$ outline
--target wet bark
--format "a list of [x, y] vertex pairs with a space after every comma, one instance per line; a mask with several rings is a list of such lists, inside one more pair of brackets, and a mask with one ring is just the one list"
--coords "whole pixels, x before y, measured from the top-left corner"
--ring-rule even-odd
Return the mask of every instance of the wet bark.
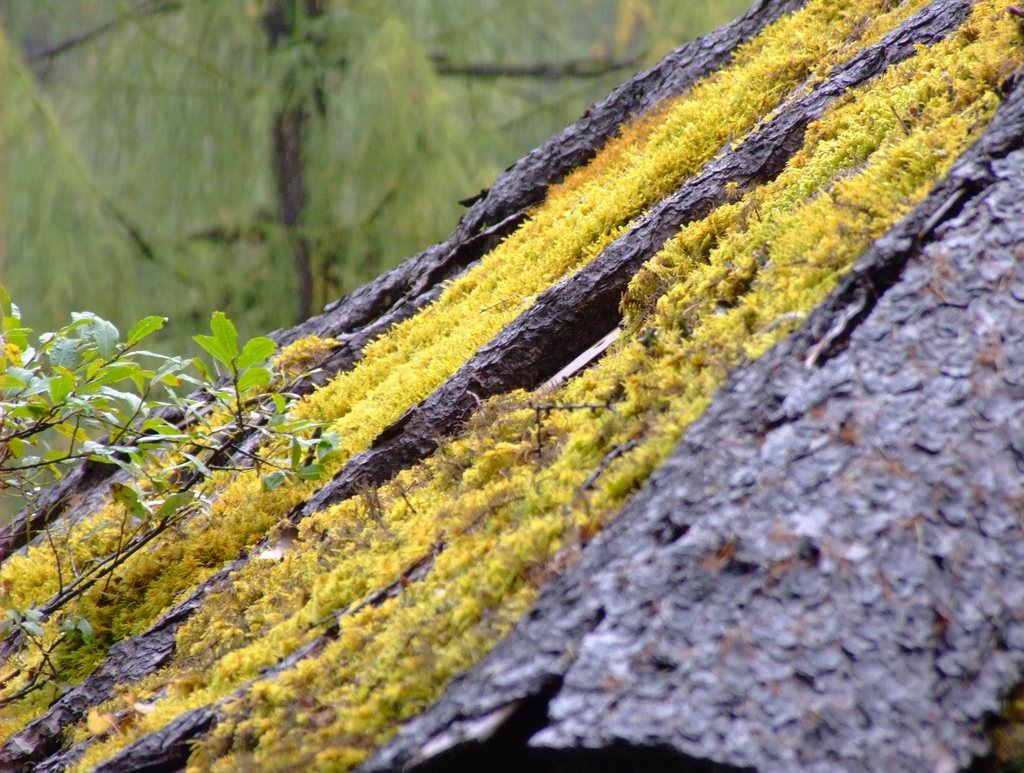
[[[578, 121], [509, 168], [490, 189], [479, 194], [451, 237], [326, 308], [324, 313], [293, 328], [271, 334], [282, 346], [310, 334], [339, 339], [339, 343], [318, 365], [322, 372], [299, 389], [311, 389], [356, 363], [365, 344], [395, 324], [410, 317], [437, 297], [442, 282], [465, 270], [520, 224], [529, 208], [541, 201], [547, 188], [593, 156], [622, 123], [665, 98], [679, 94], [699, 78], [727, 64], [735, 48], [787, 12], [801, 6], [804, 0], [758, 0], [749, 12], [736, 21], [674, 51], [655, 67], [642, 73], [589, 109]], [[195, 590], [193, 594], [144, 633], [113, 646], [108, 660], [92, 675], [53, 704], [47, 713], [0, 747], [0, 766], [38, 765], [38, 770], [61, 770], [81, 753], [83, 745], [63, 753], [59, 750], [63, 730], [83, 718], [88, 709], [111, 697], [113, 684], [134, 682], [164, 666], [173, 654], [174, 636], [181, 624], [246, 561], [244, 555]], [[38, 507], [23, 513], [0, 531], [0, 562], [38, 537], [47, 524], [67, 515], [83, 517], [107, 500], [110, 484], [117, 479], [116, 468], [108, 465], [84, 465], [45, 493]], [[188, 738], [209, 727], [202, 713], [179, 727]], [[273, 41], [282, 21], [269, 16], [267, 22], [268, 34]], [[155, 766], [167, 761], [158, 755], [152, 759]]]
[[[738, 148], [722, 155], [660, 205], [588, 267], [538, 298], [535, 306], [510, 325], [439, 390], [380, 436], [368, 452], [354, 458], [330, 484], [292, 514], [296, 520], [348, 495], [366, 483], [380, 482], [432, 450], [438, 436], [454, 431], [482, 398], [520, 386], [537, 386], [617, 324], [617, 301], [629, 277], [684, 223], [703, 216], [724, 199], [727, 183], [751, 184], [774, 176], [801, 144], [804, 129], [838, 97], [913, 53], [914, 46], [939, 40], [959, 26], [972, 6], [967, 0], [938, 0], [883, 40], [840, 67], [812, 91], [794, 98]], [[503, 665], [481, 667], [457, 682], [437, 706], [415, 722], [369, 766], [387, 771], [406, 764], [445, 765], [484, 758], [471, 756], [482, 749], [487, 759], [544, 765], [551, 770], [583, 763], [583, 743], [534, 752], [531, 739], [549, 726], [548, 705], [566, 690], [566, 674], [574, 661], [566, 656], [609, 616], [599, 602], [607, 593], [569, 610], [570, 599], [589, 598], [579, 586], [567, 591], [565, 578], [545, 592], [541, 618], [524, 634], [521, 629], [491, 657], [535, 658], [518, 682], [493, 686], [486, 681]], [[968, 179], [963, 172], [1006, 151], [1005, 137], [1024, 101], [1016, 93], [977, 151], [967, 157], [934, 196], [861, 259], [849, 278], [810, 319], [804, 331], [747, 371], [772, 374], [783, 365], [802, 368], [812, 353], [817, 363], [827, 363], [868, 309], [861, 299], [876, 298], [901, 276], [902, 267], [943, 221], [953, 216], [968, 198], [982, 190], [988, 178]], [[221, 703], [183, 715], [170, 726], [129, 746], [101, 770], [134, 770], [153, 761], [182, 763], [190, 743], [216, 723]], [[658, 739], [653, 750], [609, 737], [593, 748], [613, 750], [603, 761], [621, 760], [626, 769], [642, 762], [712, 766], [719, 762], [681, 748], [673, 738]], [[707, 414], [719, 419], [736, 410], [723, 432], [743, 430], [757, 438], [766, 427], [732, 405], [728, 389]], [[650, 506], [645, 504], [668, 484], [659, 474], [619, 519], [629, 524]], [[664, 545], [674, 544], [689, 531], [689, 525], [677, 526], [662, 512], [655, 533]], [[615, 524], [604, 541], [584, 554], [601, 556], [585, 564], [594, 568], [617, 557], [608, 541], [626, 527]], [[496, 719], [499, 748], [469, 732], [475, 718]], [[133, 642], [156, 640], [180, 622], [162, 621]], [[186, 603], [195, 603], [245, 561], [243, 557]], [[450, 750], [436, 759], [419, 759], [417, 751], [436, 739], [429, 748]], [[101, 681], [98, 691], [68, 715], [69, 719], [105, 692]], [[50, 743], [55, 739], [46, 731], [24, 745]], [[748, 400], [778, 393], [751, 390]], [[319, 643], [333, 636], [330, 626]], [[740, 373], [739, 381], [757, 377]], [[689, 455], [694, 445], [683, 441]], [[624, 554], [634, 556], [627, 543]], [[709, 425], [705, 419], [694, 431]]]
[[[440, 283], [467, 268], [519, 225], [528, 209], [541, 201], [548, 187], [564, 178], [573, 169], [589, 160], [623, 123], [665, 98], [678, 95], [700, 78], [726, 64], [737, 47], [784, 14], [801, 6], [805, 0], [757, 0], [746, 15], [706, 36], [677, 48], [651, 69], [643, 71], [596, 105], [592, 105], [579, 120], [508, 168], [490, 188], [467, 202], [471, 207], [447, 241], [431, 247], [326, 308], [324, 312], [292, 328], [277, 331], [271, 335], [283, 346], [310, 334], [341, 339], [343, 351], [333, 353], [322, 366], [326, 377], [350, 367], [360, 355], [364, 345], [392, 325], [409, 317], [436, 297]], [[68, 474], [63, 481], [47, 490], [37, 505], [25, 510], [0, 529], [0, 562], [41, 535], [45, 525], [69, 513], [82, 517], [105, 499], [117, 467], [88, 463]], [[274, 41], [284, 22], [271, 16], [267, 20], [268, 34]]]

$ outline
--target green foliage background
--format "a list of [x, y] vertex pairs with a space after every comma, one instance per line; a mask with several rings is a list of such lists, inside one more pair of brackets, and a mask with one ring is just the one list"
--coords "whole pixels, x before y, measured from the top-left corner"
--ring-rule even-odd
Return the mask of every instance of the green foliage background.
[[[457, 201], [488, 185], [502, 168], [577, 117], [587, 105], [679, 43], [743, 11], [750, 0], [322, 0], [322, 13], [308, 18], [300, 0], [0, 0], [0, 278], [21, 305], [26, 322], [37, 330], [55, 329], [75, 310], [89, 309], [123, 326], [149, 313], [171, 318], [159, 347], [192, 354], [191, 334], [204, 328], [212, 310], [225, 309], [247, 336], [294, 323], [300, 314], [292, 242], [299, 235], [308, 242], [314, 282], [313, 310], [448, 234], [462, 211]], [[273, 120], [289, 104], [309, 111], [303, 139], [303, 173], [308, 194], [301, 228], [289, 231], [279, 217], [271, 135]], [[436, 56], [454, 64], [490, 63], [519, 65], [588, 59], [630, 63], [599, 77], [552, 79], [439, 74]], [[293, 30], [273, 47], [263, 20], [274, 4], [295, 11]], [[112, 27], [56, 56], [39, 58], [39, 51], [113, 21]]]

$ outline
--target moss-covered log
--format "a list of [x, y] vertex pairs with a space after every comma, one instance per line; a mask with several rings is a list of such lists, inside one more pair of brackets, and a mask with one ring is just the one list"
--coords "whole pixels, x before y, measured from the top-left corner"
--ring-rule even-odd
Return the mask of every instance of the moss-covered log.
[[[328, 377], [348, 368], [359, 357], [365, 344], [435, 299], [441, 283], [474, 262], [523, 221], [528, 209], [542, 200], [547, 188], [587, 161], [627, 121], [665, 99], [680, 94], [694, 82], [727, 63], [736, 48], [787, 12], [799, 7], [806, 0], [757, 0], [747, 14], [717, 31], [677, 48], [650, 70], [642, 72], [600, 102], [590, 107], [582, 118], [508, 168], [489, 189], [466, 203], [472, 206], [447, 241], [434, 246], [326, 308], [323, 313], [289, 329], [271, 334], [283, 346], [314, 334], [325, 339], [339, 339], [339, 347], [322, 361], [310, 363]], [[106, 485], [118, 469], [109, 465], [85, 463], [45, 492], [31, 509], [20, 513], [0, 530], [0, 562], [43, 532], [45, 525], [69, 510], [91, 510], [110, 491]], [[175, 423], [181, 417], [169, 416]]]
[[[999, 569], [1013, 582], [1017, 533], [1005, 518], [1020, 492], [1013, 470], [1018, 374], [1020, 276], [1014, 259], [1024, 97], [1010, 77], [1024, 62], [1020, 25], [1006, 0], [809, 0], [805, 3], [758, 3], [743, 20], [668, 57], [513, 168], [471, 209], [452, 237], [279, 339], [324, 367], [296, 414], [328, 423], [341, 439], [329, 481], [262, 490], [252, 470], [196, 483], [210, 508], [117, 567], [108, 588], [75, 599], [75, 611], [90, 616], [109, 654], [57, 649], [73, 686], [45, 703], [38, 694], [1, 710], [2, 764], [52, 770], [352, 768], [375, 754], [367, 769], [533, 766], [548, 770], [677, 767], [958, 767], [984, 748], [984, 717], [1019, 677], [1010, 596], [993, 579]], [[39, 607], [60, 590], [49, 554], [32, 546], [0, 567], [12, 599]], [[101, 486], [93, 513], [70, 525], [64, 539], [80, 561], [102, 561], [111, 550]], [[615, 327], [622, 332], [597, 361], [554, 384], [545, 381]], [[980, 622], [968, 594], [977, 578], [997, 619]], [[0, 675], [13, 691], [25, 676], [9, 668]], [[54, 640], [56, 613], [42, 640]]]
[[[437, 299], [443, 283], [475, 261], [521, 223], [527, 211], [541, 200], [548, 187], [591, 158], [625, 122], [664, 100], [684, 92], [694, 82], [726, 64], [738, 47], [786, 13], [802, 5], [804, 0], [757, 0], [747, 14], [722, 28], [674, 50], [655, 67], [634, 77], [604, 100], [588, 109], [581, 119], [507, 169], [490, 189], [480, 194], [448, 240], [429, 249], [329, 307], [323, 313], [291, 329], [271, 334], [282, 346], [313, 336], [335, 343], [305, 364], [317, 374], [292, 388], [301, 395], [353, 366], [368, 342]], [[89, 681], [63, 697], [33, 729], [4, 745], [0, 759], [21, 765], [50, 753], [62, 727], [81, 718], [85, 710], [110, 696], [113, 684], [135, 681], [162, 665], [173, 650], [173, 635], [182, 620], [208, 592], [221, 584], [235, 567], [229, 566], [160, 620], [148, 632], [113, 649], [108, 660]], [[86, 462], [44, 493], [38, 502], [0, 529], [0, 562], [39, 536], [48, 524], [67, 513], [79, 519], [98, 509], [109, 496], [110, 484], [123, 478], [113, 466]], [[4, 641], [3, 657], [8, 657], [16, 640]], [[174, 423], [181, 417], [166, 416]]]
[[1019, 619], [1024, 560], [1022, 418], [1024, 391], [1024, 86], [1017, 85], [985, 135], [927, 200], [870, 250], [802, 331], [757, 363], [739, 371], [649, 484], [573, 570], [547, 588], [530, 617], [473, 672], [455, 683], [436, 706], [409, 724], [366, 770], [441, 769], [500, 761], [499, 769], [561, 770], [590, 761], [603, 769], [599, 749], [636, 770], [652, 761], [771, 770], [817, 769], [954, 770], [986, 751], [985, 722], [1024, 671], [1024, 630]]

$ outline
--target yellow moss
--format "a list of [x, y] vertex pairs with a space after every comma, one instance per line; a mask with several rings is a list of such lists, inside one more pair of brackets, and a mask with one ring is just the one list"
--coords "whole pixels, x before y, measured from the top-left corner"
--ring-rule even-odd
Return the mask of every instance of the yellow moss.
[[[912, 0], [888, 12], [889, 0], [811, 1], [804, 10], [783, 19], [738, 52], [733, 65], [697, 84], [687, 95], [669, 101], [625, 129], [593, 161], [550, 191], [546, 200], [519, 229], [446, 290], [437, 302], [369, 345], [357, 366], [299, 404], [296, 414], [328, 422], [341, 436], [341, 453], [328, 468], [328, 476], [351, 455], [365, 449], [372, 439], [411, 405], [424, 398], [545, 289], [587, 263], [641, 215], [695, 172], [730, 140], [738, 140], [797, 85], [822, 76], [829, 68], [896, 24], [926, 0]], [[108, 644], [146, 629], [170, 605], [256, 541], [317, 487], [312, 483], [289, 483], [270, 493], [263, 492], [255, 471], [232, 476], [217, 474], [200, 492], [214, 500], [211, 508], [179, 531], [169, 532], [118, 568], [114, 582], [83, 597], [75, 611], [91, 619], [101, 641]], [[38, 603], [57, 587], [56, 568], [47, 549], [33, 548], [15, 572], [7, 572], [25, 604]], [[94, 541], [85, 540], [86, 524], [76, 525], [70, 539], [89, 544], [79, 561], [110, 553], [111, 528]], [[301, 368], [305, 358], [332, 342], [307, 339], [282, 351], [282, 363]]]
[[339, 340], [332, 338], [322, 338], [314, 334], [297, 340], [281, 349], [273, 358], [274, 366], [290, 377], [297, 377], [311, 368], [334, 348], [340, 345]]
[[[982, 0], [964, 29], [848, 96], [808, 130], [804, 147], [777, 178], [683, 229], [636, 279], [623, 303], [631, 319], [627, 334], [599, 364], [544, 400], [563, 404], [615, 402], [615, 411], [553, 411], [542, 418], [540, 451], [531, 395], [516, 392], [487, 402], [463, 436], [446, 444], [430, 459], [380, 488], [308, 518], [282, 562], [254, 562], [180, 630], [175, 663], [143, 684], [146, 694], [171, 693], [129, 734], [92, 747], [81, 766], [94, 764], [140, 733], [158, 728], [186, 709], [220, 699], [254, 678], [256, 682], [191, 758], [193, 769], [352, 767], [393, 732], [399, 723], [434, 700], [451, 677], [479, 660], [528, 608], [542, 583], [565, 567], [672, 449], [688, 424], [699, 416], [732, 369], [780, 340], [822, 299], [865, 248], [921, 199], [983, 128], [998, 104], [997, 89], [1004, 76], [1024, 61], [1015, 24], [1006, 15], [1007, 0]], [[431, 571], [383, 602], [345, 615], [339, 635], [319, 654], [273, 680], [257, 680], [259, 671], [318, 634], [329, 615], [351, 609], [433, 555]], [[608, 454], [632, 441], [636, 447], [607, 464]], [[603, 468], [592, 491], [582, 488], [589, 475]]]

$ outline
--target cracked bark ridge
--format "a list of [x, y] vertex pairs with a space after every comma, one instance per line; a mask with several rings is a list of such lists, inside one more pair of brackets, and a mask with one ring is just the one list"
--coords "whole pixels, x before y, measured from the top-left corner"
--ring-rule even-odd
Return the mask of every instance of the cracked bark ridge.
[[[476, 405], [478, 399], [519, 386], [535, 386], [617, 322], [617, 301], [630, 277], [681, 224], [703, 216], [724, 199], [725, 184], [737, 180], [746, 184], [775, 175], [800, 145], [806, 125], [821, 115], [836, 97], [880, 74], [886, 67], [909, 56], [916, 45], [932, 43], [956, 29], [968, 15], [971, 5], [967, 0], [940, 0], [908, 20], [879, 44], [865, 50], [834, 71], [829, 78], [809, 93], [796, 95], [778, 115], [735, 150], [726, 153], [659, 206], [628, 235], [614, 244], [594, 263], [540, 297], [534, 307], [507, 328], [435, 394], [382, 434], [367, 453], [355, 457], [337, 478], [292, 515], [297, 519], [354, 493], [360, 486], [385, 480], [395, 472], [432, 451], [438, 436], [454, 431]], [[202, 726], [184, 722], [167, 729], [167, 743], [182, 744], [187, 740], [174, 734]], [[136, 764], [147, 754], [151, 740], [116, 763], [124, 766], [129, 758]], [[548, 346], [555, 335], [560, 341], [573, 340], [573, 345]], [[628, 750], [623, 750], [625, 764], [630, 764]]]
[[[743, 17], [670, 53], [657, 66], [636, 76], [589, 110], [580, 120], [509, 168], [469, 211], [452, 236], [327, 308], [323, 314], [293, 328], [271, 334], [282, 346], [309, 334], [339, 338], [342, 343], [320, 363], [319, 383], [354, 364], [368, 342], [437, 298], [441, 282], [473, 263], [521, 224], [527, 209], [541, 200], [548, 185], [559, 181], [572, 169], [590, 159], [621, 124], [665, 98], [679, 94], [702, 77], [728, 63], [735, 48], [786, 13], [800, 7], [805, 0], [759, 0]], [[55, 517], [70, 510], [91, 512], [105, 500], [115, 468], [88, 464], [73, 471], [62, 484], [47, 491], [46, 507], [34, 514], [24, 513], [0, 532], [0, 561], [12, 554]], [[111, 696], [105, 665], [74, 691], [74, 698], [54, 705], [48, 713], [18, 736], [22, 743], [8, 742], [0, 753], [27, 761], [52, 752], [61, 726], [80, 719], [88, 708]], [[149, 648], [154, 641], [170, 641], [184, 617], [175, 610], [133, 641], [135, 646]], [[196, 590], [178, 609], [191, 610], [240, 563], [236, 562]], [[143, 661], [120, 681], [134, 681], [162, 665], [170, 657], [170, 652]]]
[[483, 400], [516, 388], [535, 388], [613, 329], [619, 320], [619, 301], [631, 278], [685, 224], [702, 218], [726, 200], [726, 186], [734, 181], [746, 186], [775, 177], [802, 144], [806, 126], [821, 116], [835, 99], [879, 75], [888, 67], [911, 56], [918, 45], [934, 43], [956, 30], [970, 14], [972, 0], [937, 0], [905, 22], [875, 45], [868, 47], [837, 68], [809, 93], [796, 93], [772, 118], [735, 149], [726, 151], [678, 189], [580, 271], [539, 295], [533, 306], [505, 328], [428, 398], [415, 406], [377, 437], [370, 449], [353, 457], [334, 479], [291, 514], [296, 521], [357, 493], [361, 488], [382, 483], [435, 450], [440, 439], [457, 431]]
[[[761, 770], [957, 770], [988, 751], [984, 720], [1000, 710], [1002, 697], [1020, 680], [1024, 666], [1024, 442], [1024, 97], [1024, 87], [1017, 85], [984, 136], [926, 202], [874, 246], [804, 330], [734, 376], [648, 485], [570, 571], [547, 587], [534, 610], [482, 664], [455, 682], [435, 706], [411, 722], [363, 770], [433, 770], [502, 756], [502, 765], [551, 771], [607, 748], [642, 764], [653, 751], [710, 766], [756, 767]], [[497, 740], [509, 719], [529, 713], [533, 731], [504, 746]]]
[[622, 124], [665, 99], [680, 94], [704, 76], [727, 65], [736, 48], [782, 16], [801, 7], [807, 0], [757, 0], [745, 15], [711, 33], [678, 47], [652, 68], [639, 74], [591, 107], [577, 121], [505, 170], [490, 188], [479, 193], [449, 239], [424, 251], [338, 302], [329, 305], [323, 314], [279, 335], [283, 344], [309, 334], [332, 335], [365, 325], [405, 298], [415, 297], [423, 291], [423, 276], [429, 277], [430, 287], [473, 262], [449, 254], [482, 232], [506, 222], [518, 222], [529, 208], [541, 202], [549, 186], [562, 180], [569, 172], [589, 161]]
[[[440, 284], [477, 260], [521, 224], [528, 209], [542, 200], [548, 186], [562, 180], [570, 171], [588, 161], [624, 122], [666, 98], [680, 94], [699, 79], [727, 64], [736, 48], [785, 14], [801, 7], [806, 0], [758, 0], [745, 15], [711, 33], [675, 49], [653, 68], [642, 72], [591, 108], [577, 121], [507, 169], [487, 192], [483, 191], [446, 242], [435, 245], [327, 307], [323, 313], [289, 329], [275, 331], [271, 336], [282, 346], [309, 335], [340, 338], [343, 345], [320, 365], [328, 376], [353, 366], [366, 344], [393, 325], [409, 317], [436, 298]], [[40, 506], [23, 512], [0, 530], [0, 562], [23, 547], [56, 518], [69, 511], [92, 511], [106, 496], [117, 467], [86, 462], [44, 493]]]

